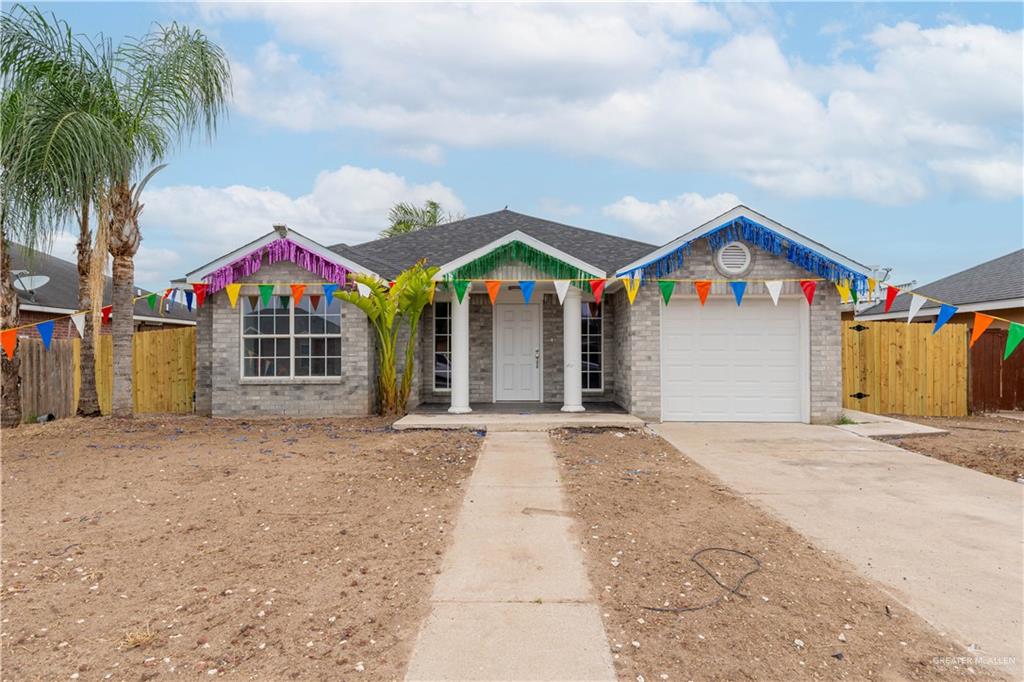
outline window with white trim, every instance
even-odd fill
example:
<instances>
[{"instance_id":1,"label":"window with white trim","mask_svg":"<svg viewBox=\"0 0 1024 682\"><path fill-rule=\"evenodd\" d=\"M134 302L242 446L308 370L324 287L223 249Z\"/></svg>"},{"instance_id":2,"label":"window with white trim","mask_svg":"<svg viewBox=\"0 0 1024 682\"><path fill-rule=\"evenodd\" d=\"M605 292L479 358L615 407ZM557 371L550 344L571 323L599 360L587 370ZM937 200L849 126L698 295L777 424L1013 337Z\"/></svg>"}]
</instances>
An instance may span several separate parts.
<instances>
[{"instance_id":1,"label":"window with white trim","mask_svg":"<svg viewBox=\"0 0 1024 682\"><path fill-rule=\"evenodd\" d=\"M451 389L451 303L446 301L436 301L434 307L434 389L446 391Z\"/></svg>"},{"instance_id":2,"label":"window with white trim","mask_svg":"<svg viewBox=\"0 0 1024 682\"><path fill-rule=\"evenodd\" d=\"M582 390L598 391L603 389L603 345L602 341L603 325L602 304L584 302L581 308L581 356Z\"/></svg>"},{"instance_id":3,"label":"window with white trim","mask_svg":"<svg viewBox=\"0 0 1024 682\"><path fill-rule=\"evenodd\" d=\"M341 377L341 303L339 299L313 295L294 302L290 296L275 296L265 305L259 296L246 296L242 302L242 376L247 378L266 377L280 378Z\"/></svg>"}]
</instances>

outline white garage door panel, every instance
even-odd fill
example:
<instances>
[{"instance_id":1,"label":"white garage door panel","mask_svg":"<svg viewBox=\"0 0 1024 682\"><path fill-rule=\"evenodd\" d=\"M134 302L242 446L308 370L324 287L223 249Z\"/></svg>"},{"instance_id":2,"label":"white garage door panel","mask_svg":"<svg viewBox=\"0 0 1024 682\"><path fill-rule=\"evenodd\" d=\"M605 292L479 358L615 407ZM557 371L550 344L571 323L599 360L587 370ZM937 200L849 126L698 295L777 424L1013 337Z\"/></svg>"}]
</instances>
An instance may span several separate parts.
<instances>
[{"instance_id":1,"label":"white garage door panel","mask_svg":"<svg viewBox=\"0 0 1024 682\"><path fill-rule=\"evenodd\" d=\"M668 421L805 421L807 377L806 311L798 299L781 299L777 307L767 299L747 298L739 308L731 298L711 298L703 308L694 299L676 299L662 311L662 419Z\"/></svg>"}]
</instances>

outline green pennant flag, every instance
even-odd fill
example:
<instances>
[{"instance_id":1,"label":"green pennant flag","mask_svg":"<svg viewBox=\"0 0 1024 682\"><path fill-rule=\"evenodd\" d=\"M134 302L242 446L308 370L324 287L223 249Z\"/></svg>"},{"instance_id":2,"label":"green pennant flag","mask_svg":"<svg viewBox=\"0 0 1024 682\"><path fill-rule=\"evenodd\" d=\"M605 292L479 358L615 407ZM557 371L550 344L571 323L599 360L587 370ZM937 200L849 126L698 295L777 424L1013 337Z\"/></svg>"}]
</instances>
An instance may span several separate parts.
<instances>
[{"instance_id":1,"label":"green pennant flag","mask_svg":"<svg viewBox=\"0 0 1024 682\"><path fill-rule=\"evenodd\" d=\"M658 283L662 296L666 305L668 304L675 288L675 282L670 280L659 280Z\"/></svg>"},{"instance_id":2,"label":"green pennant flag","mask_svg":"<svg viewBox=\"0 0 1024 682\"><path fill-rule=\"evenodd\" d=\"M150 310L155 310L157 303L158 296L156 293L152 293L147 296L147 302Z\"/></svg>"},{"instance_id":3,"label":"green pennant flag","mask_svg":"<svg viewBox=\"0 0 1024 682\"><path fill-rule=\"evenodd\" d=\"M267 308L270 304L274 289L274 284L260 284L258 287L263 306Z\"/></svg>"},{"instance_id":4,"label":"green pennant flag","mask_svg":"<svg viewBox=\"0 0 1024 682\"><path fill-rule=\"evenodd\" d=\"M1024 325L1011 322L1008 332L1006 344L1004 352L1004 360L1008 359L1024 338Z\"/></svg>"},{"instance_id":5,"label":"green pennant flag","mask_svg":"<svg viewBox=\"0 0 1024 682\"><path fill-rule=\"evenodd\" d=\"M280 307L284 309L288 308L289 300L289 295L280 295L279 298L280 303Z\"/></svg>"},{"instance_id":6,"label":"green pennant flag","mask_svg":"<svg viewBox=\"0 0 1024 682\"><path fill-rule=\"evenodd\" d=\"M858 303L858 295L855 282L851 287L850 292L851 297L854 304Z\"/></svg>"},{"instance_id":7,"label":"green pennant flag","mask_svg":"<svg viewBox=\"0 0 1024 682\"><path fill-rule=\"evenodd\" d=\"M457 279L452 282L453 287L455 290L459 303L462 303L466 292L469 286L470 282L467 280L459 280Z\"/></svg>"}]
</instances>

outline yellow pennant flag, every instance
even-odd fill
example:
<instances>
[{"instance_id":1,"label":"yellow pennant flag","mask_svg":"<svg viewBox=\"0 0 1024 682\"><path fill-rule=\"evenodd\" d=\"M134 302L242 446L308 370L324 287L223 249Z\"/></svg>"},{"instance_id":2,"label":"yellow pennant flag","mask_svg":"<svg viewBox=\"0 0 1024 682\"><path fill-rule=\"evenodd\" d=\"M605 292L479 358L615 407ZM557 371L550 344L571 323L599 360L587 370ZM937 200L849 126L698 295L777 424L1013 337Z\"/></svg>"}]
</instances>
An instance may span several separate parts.
<instances>
[{"instance_id":1,"label":"yellow pennant flag","mask_svg":"<svg viewBox=\"0 0 1024 682\"><path fill-rule=\"evenodd\" d=\"M837 282L834 284L840 296L842 303L848 303L850 300L850 287L846 281L841 282L843 283Z\"/></svg>"},{"instance_id":2,"label":"yellow pennant flag","mask_svg":"<svg viewBox=\"0 0 1024 682\"><path fill-rule=\"evenodd\" d=\"M437 281L431 281L428 293L428 299L430 304L433 305L436 289Z\"/></svg>"},{"instance_id":3,"label":"yellow pennant flag","mask_svg":"<svg viewBox=\"0 0 1024 682\"><path fill-rule=\"evenodd\" d=\"M225 288L231 307L235 309L241 286L241 284L233 283L235 284L228 284Z\"/></svg>"},{"instance_id":4,"label":"yellow pennant flag","mask_svg":"<svg viewBox=\"0 0 1024 682\"><path fill-rule=\"evenodd\" d=\"M639 278L623 277L622 279L627 295L629 303L632 305L634 302L638 292L640 284Z\"/></svg>"},{"instance_id":5,"label":"yellow pennant flag","mask_svg":"<svg viewBox=\"0 0 1024 682\"><path fill-rule=\"evenodd\" d=\"M873 299L878 282L872 278L867 278L868 289L867 293L869 299Z\"/></svg>"}]
</instances>

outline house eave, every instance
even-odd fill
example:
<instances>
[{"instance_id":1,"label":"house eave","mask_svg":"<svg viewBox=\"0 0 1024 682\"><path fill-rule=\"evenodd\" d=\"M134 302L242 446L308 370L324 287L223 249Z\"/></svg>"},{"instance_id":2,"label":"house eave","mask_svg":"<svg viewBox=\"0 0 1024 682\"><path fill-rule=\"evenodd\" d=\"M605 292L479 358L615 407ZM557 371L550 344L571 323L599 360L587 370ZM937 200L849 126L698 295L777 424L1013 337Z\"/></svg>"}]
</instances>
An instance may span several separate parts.
<instances>
[{"instance_id":1,"label":"house eave","mask_svg":"<svg viewBox=\"0 0 1024 682\"><path fill-rule=\"evenodd\" d=\"M440 281L453 272L504 245L517 241L578 269L593 275L595 279L604 279L608 276L605 271L529 235L519 230L515 230L485 245L465 254L442 265L434 279Z\"/></svg>"}]
</instances>

